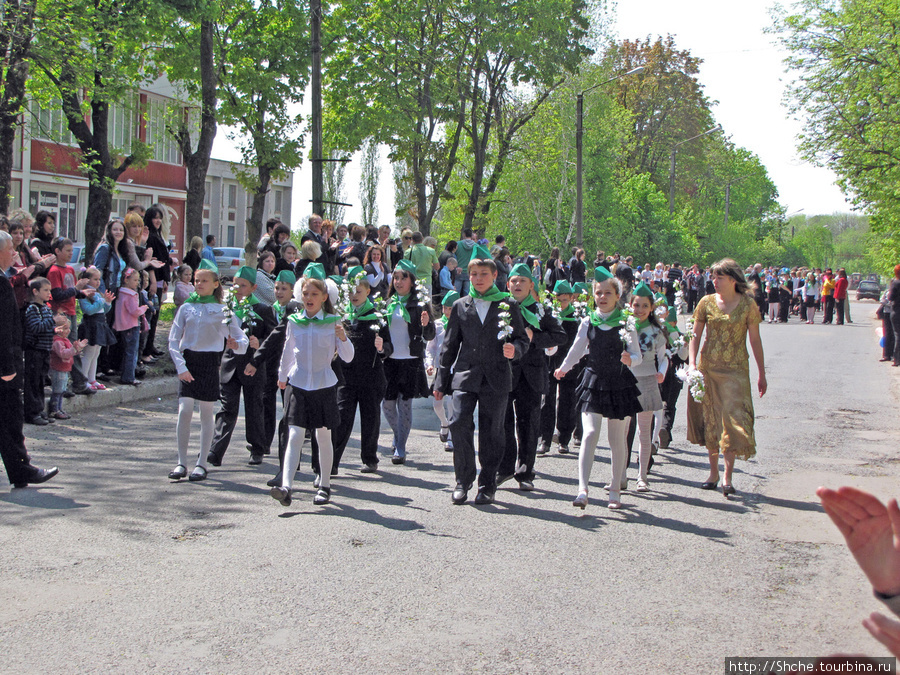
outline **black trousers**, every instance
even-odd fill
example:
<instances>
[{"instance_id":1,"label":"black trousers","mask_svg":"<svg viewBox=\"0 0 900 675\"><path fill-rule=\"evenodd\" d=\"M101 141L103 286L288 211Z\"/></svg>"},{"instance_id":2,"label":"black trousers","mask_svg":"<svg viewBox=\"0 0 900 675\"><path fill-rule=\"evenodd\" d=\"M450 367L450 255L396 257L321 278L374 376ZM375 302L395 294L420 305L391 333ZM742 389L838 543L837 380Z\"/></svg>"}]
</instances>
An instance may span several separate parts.
<instances>
[{"instance_id":1,"label":"black trousers","mask_svg":"<svg viewBox=\"0 0 900 675\"><path fill-rule=\"evenodd\" d=\"M507 406L508 394L491 389L485 386L479 392L457 391L453 392L453 412L450 422L450 429L454 446L453 452L455 473L457 482L467 486L474 484L476 477L474 434L475 429L474 414L477 405L479 418L479 451L478 455L481 469L478 479L479 485L490 491L496 490L496 474L505 450L505 414Z\"/></svg>"},{"instance_id":2,"label":"black trousers","mask_svg":"<svg viewBox=\"0 0 900 675\"><path fill-rule=\"evenodd\" d=\"M687 299L687 310L689 314L692 314L695 307L699 299L699 292L697 289L693 289L689 288L686 293Z\"/></svg>"},{"instance_id":3,"label":"black trousers","mask_svg":"<svg viewBox=\"0 0 900 675\"><path fill-rule=\"evenodd\" d=\"M842 299L838 300L835 300L836 322L839 325L843 325L845 320L845 309L846 299Z\"/></svg>"},{"instance_id":4,"label":"black trousers","mask_svg":"<svg viewBox=\"0 0 900 675\"><path fill-rule=\"evenodd\" d=\"M27 453L23 431L23 401L20 389L23 379L20 375L10 382L0 380L0 453L10 484L26 482L35 475L36 469L31 466L29 457Z\"/></svg>"},{"instance_id":5,"label":"black trousers","mask_svg":"<svg viewBox=\"0 0 900 675\"><path fill-rule=\"evenodd\" d=\"M824 298L824 306L825 315L822 323L832 323L833 319L835 304L833 295L825 295Z\"/></svg>"},{"instance_id":6,"label":"black trousers","mask_svg":"<svg viewBox=\"0 0 900 675\"><path fill-rule=\"evenodd\" d=\"M216 415L215 435L209 452L219 461L221 461L230 443L239 414L241 395L243 391L246 434L251 454L265 454L265 430L262 405L263 382L243 385L236 373L230 381L221 384L220 395L221 410Z\"/></svg>"},{"instance_id":7,"label":"black trousers","mask_svg":"<svg viewBox=\"0 0 900 675\"><path fill-rule=\"evenodd\" d=\"M49 351L30 349L25 349L24 354L24 380L23 384L24 402L24 419L31 420L40 415L44 410L45 401L44 396L44 384L49 374Z\"/></svg>"},{"instance_id":8,"label":"black trousers","mask_svg":"<svg viewBox=\"0 0 900 675\"><path fill-rule=\"evenodd\" d=\"M262 399L264 427L264 439L263 443L265 450L264 454L269 454L272 443L275 437L276 431L278 424L276 412L276 397L279 390L277 386L278 364L270 364L266 365L266 371L265 382L263 386Z\"/></svg>"},{"instance_id":9,"label":"black trousers","mask_svg":"<svg viewBox=\"0 0 900 675\"><path fill-rule=\"evenodd\" d=\"M664 405L664 421L663 428L670 432L673 427L675 418L677 402L683 387L683 383L675 374L676 369L670 362L670 365L660 389L662 398Z\"/></svg>"},{"instance_id":10,"label":"black trousers","mask_svg":"<svg viewBox=\"0 0 900 675\"><path fill-rule=\"evenodd\" d=\"M557 380L551 373L549 377L549 391L545 396L541 407L540 424L540 439L543 444L550 445L554 429L557 430L560 445L567 446L571 440L579 416L575 400L576 380Z\"/></svg>"},{"instance_id":11,"label":"black trousers","mask_svg":"<svg viewBox=\"0 0 900 675\"><path fill-rule=\"evenodd\" d=\"M377 448L380 431L381 407L384 393L383 388L352 385L344 385L337 388L338 406L341 420L339 425L332 430L332 439L334 451L333 471L338 468L343 454L351 435L356 414L357 406L360 414L360 436L361 460L363 464L378 464Z\"/></svg>"},{"instance_id":12,"label":"black trousers","mask_svg":"<svg viewBox=\"0 0 900 675\"><path fill-rule=\"evenodd\" d=\"M514 474L516 479L522 481L533 481L535 477L534 470L538 438L542 394L538 391L534 390L524 377L520 377L518 384L508 396L505 420L505 449L498 470L499 475L504 476Z\"/></svg>"},{"instance_id":13,"label":"black trousers","mask_svg":"<svg viewBox=\"0 0 900 675\"><path fill-rule=\"evenodd\" d=\"M890 313L894 339L893 361L893 365L897 365L900 366L900 311L892 310L891 315Z\"/></svg>"},{"instance_id":14,"label":"black trousers","mask_svg":"<svg viewBox=\"0 0 900 675\"><path fill-rule=\"evenodd\" d=\"M159 311L154 311L149 321L149 330L146 334L146 340L141 351L141 355L147 356L151 355L155 348L154 344L155 340L159 315ZM161 308L164 301L164 296L162 287L156 289L152 289L159 300L157 307Z\"/></svg>"}]
</instances>

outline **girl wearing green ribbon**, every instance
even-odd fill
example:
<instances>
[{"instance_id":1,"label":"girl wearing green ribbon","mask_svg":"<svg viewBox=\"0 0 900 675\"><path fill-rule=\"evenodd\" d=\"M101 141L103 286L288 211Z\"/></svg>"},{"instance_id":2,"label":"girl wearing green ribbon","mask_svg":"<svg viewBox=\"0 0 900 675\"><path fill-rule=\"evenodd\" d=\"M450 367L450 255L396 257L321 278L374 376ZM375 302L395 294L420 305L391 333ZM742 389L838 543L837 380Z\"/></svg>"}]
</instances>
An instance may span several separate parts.
<instances>
[{"instance_id":1,"label":"girl wearing green ribbon","mask_svg":"<svg viewBox=\"0 0 900 675\"><path fill-rule=\"evenodd\" d=\"M210 447L214 432L214 406L220 393L219 371L223 350L226 346L237 354L246 353L249 343L237 316L227 317L222 299L223 291L219 281L215 264L203 259L195 275L195 290L178 310L169 335L169 351L180 381L178 417L176 432L178 451L178 464L168 477L174 481L187 477L187 454L194 403L198 403L201 421L200 448L196 466L190 475L190 481L204 480L207 475L207 452Z\"/></svg>"},{"instance_id":2,"label":"girl wearing green ribbon","mask_svg":"<svg viewBox=\"0 0 900 675\"><path fill-rule=\"evenodd\" d=\"M387 386L382 409L394 435L392 463L403 464L406 460L406 446L412 423L412 399L430 396L424 365L425 343L435 338L435 328L429 308L429 299L424 290L417 288L414 264L410 260L402 259L397 264L392 277L392 286L385 313L394 350L384 363Z\"/></svg>"},{"instance_id":3,"label":"girl wearing green ribbon","mask_svg":"<svg viewBox=\"0 0 900 675\"><path fill-rule=\"evenodd\" d=\"M350 363L354 354L354 347L347 337L340 316L335 313L323 278L307 277L302 280L301 292L303 310L288 317L286 324L286 333L278 380L279 388L284 389L290 384L291 391L285 416L289 426L287 451L285 455L281 486L272 487L270 495L284 506L290 505L293 478L298 468L306 429L313 429L318 446L320 473L314 485L318 488L312 503L322 506L330 501L330 468L333 463L332 430L339 424L340 416L337 405L337 378L332 368L332 359L336 353L341 360ZM314 264L318 275L324 277L320 264Z\"/></svg>"},{"instance_id":4,"label":"girl wearing green ribbon","mask_svg":"<svg viewBox=\"0 0 900 675\"><path fill-rule=\"evenodd\" d=\"M574 506L584 509L588 502L589 479L602 420L607 417L609 443L612 456L612 473L608 506L611 510L621 508L620 487L624 479L627 457L626 438L631 415L641 411L637 382L629 367L638 365L642 358L635 331L627 329L627 318L617 306L622 290L621 282L604 267L596 267L593 287L596 310L583 320L575 340L563 363L554 374L559 381L587 354L584 370L577 392L584 433L579 458L579 493L573 502Z\"/></svg>"}]
</instances>

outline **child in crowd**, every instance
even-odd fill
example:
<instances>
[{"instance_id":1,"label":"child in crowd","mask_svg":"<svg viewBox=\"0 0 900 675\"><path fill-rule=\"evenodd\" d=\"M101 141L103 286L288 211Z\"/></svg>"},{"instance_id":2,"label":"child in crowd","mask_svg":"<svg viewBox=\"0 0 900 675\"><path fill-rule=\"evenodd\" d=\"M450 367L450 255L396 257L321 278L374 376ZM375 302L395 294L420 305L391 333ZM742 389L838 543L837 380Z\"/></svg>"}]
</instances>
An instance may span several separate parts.
<instances>
[{"instance_id":1,"label":"child in crowd","mask_svg":"<svg viewBox=\"0 0 900 675\"><path fill-rule=\"evenodd\" d=\"M579 492L572 506L584 509L588 502L589 480L602 420L606 417L608 425L608 439L612 457L612 478L610 485L608 509L621 509L620 487L625 478L627 455L627 432L631 416L641 411L637 381L629 367L640 364L642 357L635 330L628 328L626 319L618 305L622 290L621 282L604 267L596 267L594 274L594 297L596 310L581 322L576 339L563 363L555 373L556 379L562 379L587 353L587 358L578 395L584 433L579 459ZM620 334L624 328L625 338Z\"/></svg>"},{"instance_id":2,"label":"child in crowd","mask_svg":"<svg viewBox=\"0 0 900 675\"><path fill-rule=\"evenodd\" d=\"M47 271L47 278L51 284L51 293L52 299L49 305L54 312L61 312L68 317L70 324L70 334L77 334L76 299L93 297L94 289L88 286L88 280L82 278L76 282L74 270L69 264L73 255L73 244L71 240L64 238L55 238L50 246L56 258L55 264ZM77 394L94 394L94 390L87 386L87 380L83 371L80 357L76 357L72 370L72 391Z\"/></svg>"},{"instance_id":3,"label":"child in crowd","mask_svg":"<svg viewBox=\"0 0 900 675\"><path fill-rule=\"evenodd\" d=\"M279 273L274 284L274 292L276 299L272 309L277 325L269 334L252 356L244 371L246 375L253 376L262 365L266 366L266 381L263 386L263 402L266 431L267 447L271 446L276 432L275 420L276 416L276 397L279 365L283 350L288 317L302 309L302 304L294 298L296 279L294 272L286 270ZM288 437L288 426L284 413L277 426L279 467L278 473L266 483L270 487L282 486L282 470ZM281 390L282 412L286 411L291 389Z\"/></svg>"},{"instance_id":4,"label":"child in crowd","mask_svg":"<svg viewBox=\"0 0 900 675\"><path fill-rule=\"evenodd\" d=\"M655 412L664 408L659 386L664 380L668 365L666 332L661 326L654 310L655 297L652 290L642 281L633 291L631 304L641 356L640 363L630 365L630 369L637 380L637 386L640 392L639 401L642 411L637 413L636 420L640 446L639 461L639 476L636 489L639 493L648 491L648 473L651 459L652 429ZM623 476L622 489L627 485L627 476Z\"/></svg>"},{"instance_id":5,"label":"child in crowd","mask_svg":"<svg viewBox=\"0 0 900 675\"><path fill-rule=\"evenodd\" d=\"M287 323L285 341L278 377L278 386L283 389L290 385L291 395L285 414L289 424L289 437L282 475L282 484L272 488L270 495L284 506L290 505L293 477L299 465L305 429L312 430L318 442L319 462L322 469L316 483L317 491L313 501L317 506L330 502L330 472L324 469L333 465L332 429L341 421L337 405L337 378L332 368L332 359L335 354L343 361L349 363L354 355L353 343L348 340L340 316L335 314L324 280L324 271L319 263L312 263L306 270L323 278L304 277L301 289L303 310L290 316Z\"/></svg>"},{"instance_id":6,"label":"child in crowd","mask_svg":"<svg viewBox=\"0 0 900 675\"><path fill-rule=\"evenodd\" d=\"M391 333L368 297L371 289L363 268L359 265L349 268L346 283L355 285L349 296L350 312L344 323L345 331L354 348L352 361L342 365L343 382L339 384L337 394L340 422L333 431L334 456L332 474L336 473L342 456L351 435L358 406L360 417L360 448L363 474L375 472L378 466L377 448L380 429L380 409L386 386L383 362L392 352Z\"/></svg>"},{"instance_id":7,"label":"child in crowd","mask_svg":"<svg viewBox=\"0 0 900 675\"><path fill-rule=\"evenodd\" d=\"M51 396L48 413L50 417L60 420L66 420L71 418L63 409L63 395L67 386L69 374L71 372L75 356L81 353L87 344L87 340L80 340L73 343L69 340L71 329L68 317L62 314L55 314L55 333L49 359L51 386Z\"/></svg>"},{"instance_id":8,"label":"child in crowd","mask_svg":"<svg viewBox=\"0 0 900 675\"><path fill-rule=\"evenodd\" d=\"M102 280L101 271L97 268L92 266L82 270L79 279L87 279L89 287L96 291L91 298L84 297L78 301L82 314L82 321L79 327L79 338L88 341L82 352L82 363L89 387L95 391L104 390L105 386L97 380L97 368L99 355L102 347L115 344L116 340L115 334L108 324L106 317L111 308L111 304L116 297L109 290L102 294L98 291Z\"/></svg>"},{"instance_id":9,"label":"child in crowd","mask_svg":"<svg viewBox=\"0 0 900 675\"><path fill-rule=\"evenodd\" d=\"M176 280L173 295L173 300L176 308L180 307L184 302L188 296L194 292L194 287L192 283L193 275L193 269L188 265L181 265L176 270Z\"/></svg>"},{"instance_id":10,"label":"child in crowd","mask_svg":"<svg viewBox=\"0 0 900 675\"><path fill-rule=\"evenodd\" d=\"M49 417L44 408L44 384L49 372L49 359L55 332L55 322L53 312L48 305L51 299L51 283L45 278L39 277L32 280L29 284L30 297L25 309L24 350L24 418L29 423L40 426L47 425Z\"/></svg>"},{"instance_id":11,"label":"child in crowd","mask_svg":"<svg viewBox=\"0 0 900 675\"><path fill-rule=\"evenodd\" d=\"M122 284L117 298L113 328L117 333L117 338L123 344L120 383L136 386L142 383L135 378L135 370L137 365L140 334L142 323L147 324L144 315L148 309L147 305L141 305L138 291L141 277L141 273L132 268L127 268L124 273Z\"/></svg>"},{"instance_id":12,"label":"child in crowd","mask_svg":"<svg viewBox=\"0 0 900 675\"><path fill-rule=\"evenodd\" d=\"M195 274L195 291L177 311L169 336L169 351L180 379L178 418L176 429L178 464L169 474L170 480L179 480L187 476L187 453L195 400L199 405L201 422L200 443L197 464L189 476L189 481L202 481L208 476L206 456L214 434L214 406L220 395L219 369L223 348L228 348L239 354L246 353L249 341L240 326L240 319L235 315L226 320L223 292L215 264L203 259Z\"/></svg>"},{"instance_id":13,"label":"child in crowd","mask_svg":"<svg viewBox=\"0 0 900 675\"><path fill-rule=\"evenodd\" d=\"M406 445L412 423L412 400L430 395L424 367L425 344L435 336L435 330L429 309L429 295L425 288L417 289L415 267L411 261L404 259L399 261L392 275L392 285L385 314L390 329L393 352L385 361L386 390L382 407L385 417L393 432L393 464L403 464L406 460Z\"/></svg>"},{"instance_id":14,"label":"child in crowd","mask_svg":"<svg viewBox=\"0 0 900 675\"><path fill-rule=\"evenodd\" d=\"M435 324L435 338L427 343L425 360L427 377L432 377L436 374L440 353L447 327L453 304L461 296L454 290L448 290L441 303L443 314ZM440 399L433 398L433 408L441 426L439 436L447 452L453 452L453 446L449 428L449 417L452 413L452 393Z\"/></svg>"}]
</instances>

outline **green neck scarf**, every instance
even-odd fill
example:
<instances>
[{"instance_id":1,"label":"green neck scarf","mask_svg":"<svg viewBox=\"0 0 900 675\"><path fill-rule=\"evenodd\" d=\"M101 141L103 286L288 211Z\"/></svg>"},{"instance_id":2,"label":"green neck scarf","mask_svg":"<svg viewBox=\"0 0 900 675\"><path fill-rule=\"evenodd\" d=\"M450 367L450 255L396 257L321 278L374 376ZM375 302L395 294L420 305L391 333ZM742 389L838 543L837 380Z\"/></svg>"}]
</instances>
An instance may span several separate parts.
<instances>
[{"instance_id":1,"label":"green neck scarf","mask_svg":"<svg viewBox=\"0 0 900 675\"><path fill-rule=\"evenodd\" d=\"M252 294L248 297L241 301L235 303L234 310L234 314L243 322L250 318L258 319L261 318L252 307L259 302L255 295Z\"/></svg>"},{"instance_id":2,"label":"green neck scarf","mask_svg":"<svg viewBox=\"0 0 900 675\"><path fill-rule=\"evenodd\" d=\"M536 305L537 303L533 297L529 295L527 298L520 303L520 309L523 319L535 329L540 329L540 319L534 311L530 308Z\"/></svg>"},{"instance_id":3,"label":"green neck scarf","mask_svg":"<svg viewBox=\"0 0 900 675\"><path fill-rule=\"evenodd\" d=\"M374 313L375 307L367 298L364 303L357 308L351 306L349 317L349 321L374 321L378 320L378 316Z\"/></svg>"},{"instance_id":4,"label":"green neck scarf","mask_svg":"<svg viewBox=\"0 0 900 675\"><path fill-rule=\"evenodd\" d=\"M494 283L489 290L482 294L477 291L474 286L470 286L469 295L475 299L485 300L486 301L491 302L503 300L509 297L508 293L500 291Z\"/></svg>"},{"instance_id":5,"label":"green neck scarf","mask_svg":"<svg viewBox=\"0 0 900 675\"><path fill-rule=\"evenodd\" d=\"M311 324L333 324L340 320L339 315L330 315L326 314L321 320L315 317L306 317L302 311L294 314L290 315L289 320L299 326L307 326Z\"/></svg>"},{"instance_id":6,"label":"green neck scarf","mask_svg":"<svg viewBox=\"0 0 900 675\"><path fill-rule=\"evenodd\" d=\"M215 295L200 296L195 291L186 298L185 303L202 304L219 303L220 301L216 299Z\"/></svg>"},{"instance_id":7,"label":"green neck scarf","mask_svg":"<svg viewBox=\"0 0 900 675\"><path fill-rule=\"evenodd\" d=\"M285 312L286 310L285 306L281 305L279 301L276 300L272 307L274 313L276 317L277 322L280 323L284 317Z\"/></svg>"},{"instance_id":8,"label":"green neck scarf","mask_svg":"<svg viewBox=\"0 0 900 675\"><path fill-rule=\"evenodd\" d=\"M638 333L645 328L650 325L650 320L648 317L648 319L642 322L637 322L635 326L635 331Z\"/></svg>"},{"instance_id":9,"label":"green neck scarf","mask_svg":"<svg viewBox=\"0 0 900 675\"><path fill-rule=\"evenodd\" d=\"M621 327L625 322L622 310L618 308L612 312L608 318L604 319L600 316L599 312L595 310L590 313L590 323L596 327L606 326L615 327Z\"/></svg>"},{"instance_id":10,"label":"green neck scarf","mask_svg":"<svg viewBox=\"0 0 900 675\"><path fill-rule=\"evenodd\" d=\"M561 310L559 313L559 320L561 321L578 322L579 320L577 316L575 316L575 311L574 306L570 305L565 309Z\"/></svg>"},{"instance_id":11,"label":"green neck scarf","mask_svg":"<svg viewBox=\"0 0 900 675\"><path fill-rule=\"evenodd\" d=\"M444 329L446 331L448 323L449 317L445 316L447 315L442 315L440 318L441 321Z\"/></svg>"},{"instance_id":12,"label":"green neck scarf","mask_svg":"<svg viewBox=\"0 0 900 675\"><path fill-rule=\"evenodd\" d=\"M408 311L406 305L409 295L405 296L400 296L397 293L390 298L387 307L387 315L391 317L398 306L400 309L401 316L406 323L410 323L411 319Z\"/></svg>"}]
</instances>

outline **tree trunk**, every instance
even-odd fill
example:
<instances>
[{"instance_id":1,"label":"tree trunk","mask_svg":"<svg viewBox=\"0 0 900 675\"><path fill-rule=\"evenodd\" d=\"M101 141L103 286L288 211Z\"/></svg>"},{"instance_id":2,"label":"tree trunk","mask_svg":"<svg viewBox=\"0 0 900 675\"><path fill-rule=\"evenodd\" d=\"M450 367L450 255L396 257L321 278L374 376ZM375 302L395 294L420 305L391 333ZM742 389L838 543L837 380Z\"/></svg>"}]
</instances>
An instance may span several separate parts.
<instances>
[{"instance_id":1,"label":"tree trunk","mask_svg":"<svg viewBox=\"0 0 900 675\"><path fill-rule=\"evenodd\" d=\"M247 241L245 245L246 259L248 265L255 266L257 253L257 244L261 236L262 223L265 212L265 201L271 180L271 168L261 164L258 168L258 186L256 191L254 192L250 218L246 221Z\"/></svg>"},{"instance_id":2,"label":"tree trunk","mask_svg":"<svg viewBox=\"0 0 900 675\"><path fill-rule=\"evenodd\" d=\"M16 131L19 125L19 116L23 108L25 96L25 84L28 77L29 65L28 59L33 30L35 7L35 0L26 0L20 5L13 1L5 2L5 13L0 29L0 41L2 41L2 60L6 67L0 104L0 213L8 213L10 196L12 166Z\"/></svg>"},{"instance_id":3,"label":"tree trunk","mask_svg":"<svg viewBox=\"0 0 900 675\"><path fill-rule=\"evenodd\" d=\"M105 233L105 229L112 207L112 192L104 186L104 181L91 178L89 186L87 214L85 224L85 256L86 264L93 259L93 255L98 245Z\"/></svg>"},{"instance_id":4,"label":"tree trunk","mask_svg":"<svg viewBox=\"0 0 900 675\"><path fill-rule=\"evenodd\" d=\"M201 22L200 46L201 108L200 131L196 151L192 151L186 123L181 133L174 135L180 144L187 168L188 180L186 205L184 249L188 250L191 239L196 236L202 236L205 183L209 165L213 143L217 130L216 114L218 74L214 62L214 25L212 21L205 20Z\"/></svg>"}]
</instances>

